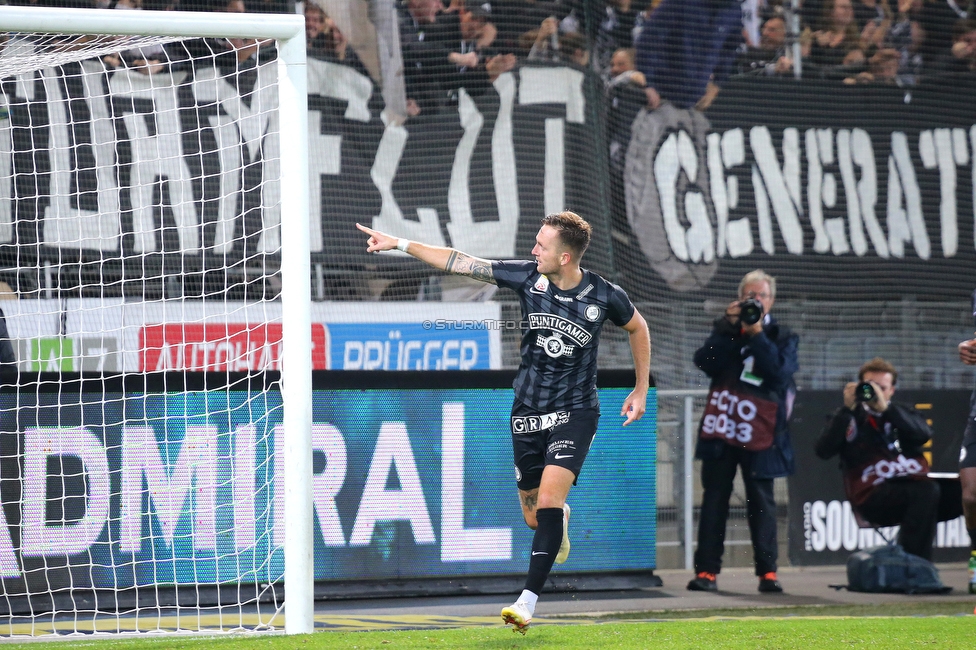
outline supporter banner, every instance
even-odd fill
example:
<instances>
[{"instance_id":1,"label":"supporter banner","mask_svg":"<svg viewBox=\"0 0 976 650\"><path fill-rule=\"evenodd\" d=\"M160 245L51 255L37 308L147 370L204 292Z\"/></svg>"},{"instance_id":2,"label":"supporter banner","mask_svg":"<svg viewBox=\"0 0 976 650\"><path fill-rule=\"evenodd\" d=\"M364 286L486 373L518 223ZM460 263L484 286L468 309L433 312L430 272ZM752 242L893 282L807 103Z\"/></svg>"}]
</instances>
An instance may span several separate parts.
<instances>
[{"instance_id":1,"label":"supporter banner","mask_svg":"<svg viewBox=\"0 0 976 650\"><path fill-rule=\"evenodd\" d=\"M798 565L844 564L850 553L861 548L884 544L885 540L872 529L859 529L845 495L837 456L824 462L815 455L814 446L827 419L842 403L842 395L838 391L799 391L790 423L796 457L796 473L788 479L789 495L789 562ZM926 454L933 472L956 473L962 436L968 418L970 392L956 390L904 390L897 393L895 399L902 403L914 405L929 421L934 433L932 444ZM942 562L965 560L969 557L970 542L963 517L938 523L933 559ZM883 530L887 536L897 536L896 528ZM946 492L954 487L947 483Z\"/></svg>"},{"instance_id":2,"label":"supporter banner","mask_svg":"<svg viewBox=\"0 0 976 650\"><path fill-rule=\"evenodd\" d=\"M660 287L684 291L708 288L710 293L732 293L744 272L759 267L786 278L785 291L797 290L810 297L839 298L897 296L915 292L928 298L964 298L972 287L934 279L969 273L976 261L974 197L976 190L976 121L968 107L976 103L976 77L969 76L908 90L882 85L845 86L838 81L802 80L747 76L730 80L706 114L665 105L660 110L640 113L634 123L626 170L628 220L637 241L624 259L652 273Z\"/></svg>"},{"instance_id":3,"label":"supporter banner","mask_svg":"<svg viewBox=\"0 0 976 650\"><path fill-rule=\"evenodd\" d=\"M0 243L35 244L82 252L89 257L139 256L154 253L215 254L237 259L246 254L274 253L279 245L277 114L250 106L276 106L273 63L261 66L241 89L207 69L149 76L132 71L106 72L97 60L5 80L0 105ZM599 222L606 217L606 166L602 81L590 71L561 66L526 66L501 76L484 94L474 97L462 90L454 107L446 113L417 116L402 126L381 121L381 104L372 80L349 67L312 59L308 61L311 245L314 260L332 266L367 263L362 236L353 226L359 222L433 244L449 244L476 255L492 258L527 257L542 216L571 207ZM609 263L609 232L598 227L590 258L596 271ZM78 195L56 196L48 206L35 197L58 187L79 187ZM247 116L246 129L220 121L224 115ZM63 142L63 149L34 148L38 142ZM70 102L72 122L59 119ZM98 171L79 169L81 159ZM394 255L371 259L404 260ZM53 110L37 109L40 101Z\"/></svg>"},{"instance_id":4,"label":"supporter banner","mask_svg":"<svg viewBox=\"0 0 976 650\"><path fill-rule=\"evenodd\" d=\"M224 391L168 393L77 392L51 381L51 392L0 393L0 471L4 477L0 515L0 588L5 596L82 588L116 589L137 585L275 582L282 575L284 534L281 399L277 391ZM521 520L512 465L509 429L511 389L363 389L315 391L313 401L315 580L404 579L469 575L522 574L527 566L533 532ZM623 430L618 412L632 387L599 389L604 415L578 486L573 492L573 555L559 570L586 572L653 569L656 561L655 454L656 400L652 389L645 418Z\"/></svg>"},{"instance_id":5,"label":"supporter banner","mask_svg":"<svg viewBox=\"0 0 976 650\"><path fill-rule=\"evenodd\" d=\"M834 81L746 77L730 79L706 115L669 106L637 116L626 169L628 212L613 219L618 232L611 260L605 101L601 81L589 71L564 66L526 65L502 75L479 96L462 91L447 113L415 116L402 125L382 122L382 101L371 79L348 67L312 59L308 62L311 228L313 259L331 267L365 264L357 221L435 244L446 244L488 258L527 257L540 217L564 208L577 209L598 226L588 263L600 272L616 267L636 296L706 289L710 295L728 295L744 271L760 266L784 277L784 294L801 289L806 297L872 298L917 293L931 299L962 299L971 288L935 279L964 274L975 265L976 125L968 108L976 103L976 79L950 79L909 90L879 85L846 86ZM241 256L278 250L277 114L251 112L250 98L274 106L273 65L262 65L242 89L202 68L190 79L185 72L148 76L132 71L105 72L100 63L90 61L5 80L0 105L0 243L78 251L87 259L158 254ZM220 123L221 115L250 115L246 130ZM57 187L77 187L79 192L36 200ZM216 143L232 143L240 155L218 155ZM148 150L163 153L163 163L143 159ZM388 254L372 260L395 263L406 258ZM61 150L37 145L60 142Z\"/></svg>"},{"instance_id":6,"label":"supporter banner","mask_svg":"<svg viewBox=\"0 0 976 650\"><path fill-rule=\"evenodd\" d=\"M21 371L57 372L98 371L109 372L242 372L280 369L281 341L281 303L222 303L214 306L204 301L168 301L128 303L122 300L73 299L9 301L2 305ZM480 370L501 368L501 330L519 327L517 322L499 321L500 309L498 303L406 303L391 309L389 303L359 303L353 311L346 304L317 302L311 305L313 362L314 370Z\"/></svg>"}]
</instances>

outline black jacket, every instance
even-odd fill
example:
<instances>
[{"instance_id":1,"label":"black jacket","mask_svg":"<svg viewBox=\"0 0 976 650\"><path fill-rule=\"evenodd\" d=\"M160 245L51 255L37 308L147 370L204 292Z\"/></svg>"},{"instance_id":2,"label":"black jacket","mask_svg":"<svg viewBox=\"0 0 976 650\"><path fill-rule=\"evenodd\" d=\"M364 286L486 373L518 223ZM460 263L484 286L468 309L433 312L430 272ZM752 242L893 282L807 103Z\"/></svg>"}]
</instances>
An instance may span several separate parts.
<instances>
[{"instance_id":1,"label":"black jacket","mask_svg":"<svg viewBox=\"0 0 976 650\"><path fill-rule=\"evenodd\" d=\"M788 421L796 391L793 375L798 369L798 336L767 315L763 331L752 337L743 336L740 326L722 318L716 320L711 334L694 356L695 365L710 377L713 386L739 379L747 359L752 359L752 374L763 379L757 390L778 404L776 428L773 445L768 449L757 452L744 452L752 454L749 471L754 478L773 478L791 475L795 469L795 459L788 426ZM729 447L719 439L700 440L696 448L696 457L700 459L719 459Z\"/></svg>"},{"instance_id":2,"label":"black jacket","mask_svg":"<svg viewBox=\"0 0 976 650\"><path fill-rule=\"evenodd\" d=\"M839 454L848 498L853 504L858 505L866 500L873 488L889 478L919 478L927 475L928 465L923 459L922 448L932 437L932 433L924 418L912 407L891 402L883 414L872 415L859 406L854 410L843 407L837 410L823 430L815 446L816 455L825 460Z\"/></svg>"}]
</instances>

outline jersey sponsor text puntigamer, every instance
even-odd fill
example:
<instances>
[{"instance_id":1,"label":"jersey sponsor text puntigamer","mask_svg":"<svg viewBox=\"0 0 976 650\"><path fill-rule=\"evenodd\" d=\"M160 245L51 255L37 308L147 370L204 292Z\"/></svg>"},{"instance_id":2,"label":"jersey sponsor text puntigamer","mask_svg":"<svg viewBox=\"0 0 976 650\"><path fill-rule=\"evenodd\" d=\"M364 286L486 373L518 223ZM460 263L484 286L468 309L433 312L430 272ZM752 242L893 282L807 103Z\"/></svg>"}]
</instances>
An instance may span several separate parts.
<instances>
[{"instance_id":1,"label":"jersey sponsor text puntigamer","mask_svg":"<svg viewBox=\"0 0 976 650\"><path fill-rule=\"evenodd\" d=\"M583 279L577 287L564 291L550 284L547 278L538 272L534 261L497 261L492 264L494 278L498 286L510 288L518 294L523 316L523 330L520 350L521 362L513 387L517 401L539 412L599 406L596 388L597 353L602 325L606 319L621 327L632 319L635 308L623 290L596 274L583 269Z\"/></svg>"}]
</instances>

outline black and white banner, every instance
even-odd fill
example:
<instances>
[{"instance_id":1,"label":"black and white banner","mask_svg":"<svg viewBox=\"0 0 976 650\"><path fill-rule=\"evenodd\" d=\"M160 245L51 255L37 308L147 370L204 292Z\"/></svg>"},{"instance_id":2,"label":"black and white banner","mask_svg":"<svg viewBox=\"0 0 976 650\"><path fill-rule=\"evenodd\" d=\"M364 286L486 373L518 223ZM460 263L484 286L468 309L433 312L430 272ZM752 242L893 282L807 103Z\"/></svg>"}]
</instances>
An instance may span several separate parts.
<instances>
[{"instance_id":1,"label":"black and white banner","mask_svg":"<svg viewBox=\"0 0 976 650\"><path fill-rule=\"evenodd\" d=\"M607 109L600 80L589 71L565 66L525 65L502 75L479 97L461 91L447 112L414 117L401 125L385 121L378 91L370 79L351 68L313 59L308 61L311 247L315 261L338 267L365 264L355 221L429 243L449 245L486 258L527 257L541 217L564 208L577 210L595 224L597 237L587 263L646 291L730 293L744 271L760 267L783 277L785 288L802 283L805 295L846 299L913 293L946 300L969 296L970 282L937 282L937 278L968 278L976 261L976 113L976 82L959 80L907 91L888 86L849 86L827 81L744 77L731 80L706 114L665 106L636 119L625 172L627 215L611 216L606 136ZM107 72L99 61L89 61L4 79L0 110L0 248L16 253L37 244L59 261L69 254L93 260L164 253L242 257L279 250L279 148L273 62L228 79L207 68L146 76L134 71ZM610 256L610 223L615 224L614 255Z\"/></svg>"},{"instance_id":2,"label":"black and white banner","mask_svg":"<svg viewBox=\"0 0 976 650\"><path fill-rule=\"evenodd\" d=\"M228 78L207 67L148 76L132 70L109 72L96 60L4 79L0 111L0 244L39 245L62 255L79 250L84 258L135 257L158 252L186 255L210 254L237 257L276 252L279 246L279 137L274 62ZM334 266L364 262L362 238L353 226L358 222L433 244L448 244L481 256L501 259L527 255L543 215L571 207L599 222L606 215L606 167L601 84L592 73L567 67L527 66L501 76L486 94L474 98L462 90L452 111L418 116L401 125L385 122L373 81L348 67L312 59L308 61L311 247L315 259ZM599 227L595 250L608 252L608 229ZM593 260L599 266L610 256L598 253Z\"/></svg>"},{"instance_id":3,"label":"black and white banner","mask_svg":"<svg viewBox=\"0 0 976 650\"><path fill-rule=\"evenodd\" d=\"M778 275L802 277L805 293L829 296L887 291L962 297L970 288L932 281L934 275L970 273L976 257L974 198L976 191L976 123L974 82L905 90L886 86L845 86L837 82L743 77L731 80L706 115L666 104L654 112L641 112L634 124L626 172L629 223L652 269L674 290L715 289L714 280L733 289L743 272L759 266Z\"/></svg>"}]
</instances>

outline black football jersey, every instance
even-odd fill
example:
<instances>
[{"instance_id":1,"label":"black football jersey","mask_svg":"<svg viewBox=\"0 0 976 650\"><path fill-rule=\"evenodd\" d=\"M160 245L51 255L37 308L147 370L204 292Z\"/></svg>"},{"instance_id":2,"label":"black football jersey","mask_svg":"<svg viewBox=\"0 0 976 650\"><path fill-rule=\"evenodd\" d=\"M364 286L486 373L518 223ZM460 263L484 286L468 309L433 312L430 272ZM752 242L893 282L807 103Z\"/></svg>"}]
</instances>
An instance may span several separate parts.
<instances>
[{"instance_id":1,"label":"black football jersey","mask_svg":"<svg viewBox=\"0 0 976 650\"><path fill-rule=\"evenodd\" d=\"M577 287L565 292L550 284L548 278L537 271L536 263L531 261L496 261L491 264L497 286L510 288L518 294L522 311L521 363L513 385L516 400L528 407L540 412L599 406L596 389L597 353L602 325L606 319L619 326L626 325L636 310L624 290L594 273L583 269L583 279Z\"/></svg>"}]
</instances>

